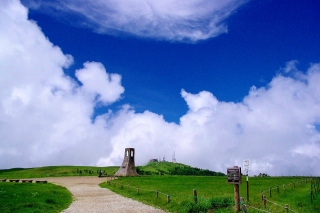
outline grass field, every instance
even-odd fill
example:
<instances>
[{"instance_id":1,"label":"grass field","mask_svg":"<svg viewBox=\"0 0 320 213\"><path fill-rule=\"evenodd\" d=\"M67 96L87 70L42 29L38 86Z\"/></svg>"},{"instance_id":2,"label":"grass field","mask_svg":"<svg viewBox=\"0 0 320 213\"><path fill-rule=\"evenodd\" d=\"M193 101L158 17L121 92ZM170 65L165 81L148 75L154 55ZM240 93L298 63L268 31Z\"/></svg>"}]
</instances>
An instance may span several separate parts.
<instances>
[{"instance_id":1,"label":"grass field","mask_svg":"<svg viewBox=\"0 0 320 213\"><path fill-rule=\"evenodd\" d=\"M72 195L66 188L48 183L47 184L25 183L20 183L0 182L0 213L11 213L16 212L27 213L60 212L71 204L72 200ZM0 170L0 179L25 179L40 178L44 180L48 177L75 176L98 176L98 172L101 168L104 174L113 174L120 167L105 167L83 166L46 166L48 167L30 168L19 168Z\"/></svg>"},{"instance_id":2,"label":"grass field","mask_svg":"<svg viewBox=\"0 0 320 213\"><path fill-rule=\"evenodd\" d=\"M72 200L72 195L66 188L48 183L46 184L26 183L22 183L0 182L0 213L12 213L16 212L23 213L44 213L42 212L51 213L56 213L60 212L65 209L71 204Z\"/></svg>"},{"instance_id":3,"label":"grass field","mask_svg":"<svg viewBox=\"0 0 320 213\"><path fill-rule=\"evenodd\" d=\"M154 163L139 167L139 171L149 172L154 175L135 177L120 178L100 185L122 195L135 199L147 204L152 205L171 212L206 212L211 208L216 213L222 212L229 213L234 212L233 190L233 185L228 184L225 176L186 176L170 175L170 171L176 166L185 168L187 172L199 172L199 169L194 169L188 166L181 164L175 165L166 161L166 163ZM313 213L320 212L320 192L315 194L315 198L311 204L310 191L311 184L309 179L306 184L306 177L253 177L249 179L250 199L246 204L250 204L247 213L262 212L255 209L261 209L267 212L272 212L276 213L285 212L285 204L288 204L291 211L288 212ZM59 212L67 207L71 202L71 195L65 188L50 184L4 183L0 182L0 212ZM45 177L74 176L97 176L100 169L106 174L113 175L119 167L68 166L47 166L49 167L31 168L19 168L4 170L0 170L0 179L24 179L40 177L45 180ZM240 186L240 195L246 199L246 183L244 178L243 182ZM265 209L261 197L261 190L264 190L267 200L267 205ZM198 200L198 205L194 204L193 188L197 190ZM272 198L269 194L269 188L272 188ZM167 204L167 195L170 195L170 202ZM158 197L156 199L156 191L159 190ZM276 188L279 185L279 192L278 194ZM319 181L317 184L319 191ZM137 187L139 191L137 194Z\"/></svg>"},{"instance_id":4,"label":"grass field","mask_svg":"<svg viewBox=\"0 0 320 213\"><path fill-rule=\"evenodd\" d=\"M50 177L73 176L98 176L98 172L101 168L104 174L112 175L117 171L119 167L106 167L84 166L45 166L47 167L29 168L16 168L4 170L0 170L0 178L8 179L9 178L37 178Z\"/></svg>"},{"instance_id":5,"label":"grass field","mask_svg":"<svg viewBox=\"0 0 320 213\"><path fill-rule=\"evenodd\" d=\"M144 203L152 205L171 212L207 212L206 207L210 205L214 207L216 212L234 212L234 205L233 201L234 191L233 185L226 183L226 177L208 177L186 176L146 176L142 177L130 177L113 180L109 183L104 183L100 186L108 188L117 193L140 201ZM320 212L320 194L311 204L310 195L310 181L306 183L306 178L292 177L267 177L263 178L259 177L249 178L249 203L252 208L248 208L248 212L260 212L254 208L266 210L268 212L285 212L285 204L288 204L292 212L307 213ZM243 183L240 187L240 195L246 199L246 183L244 179ZM193 189L197 189L198 201L199 205L193 205ZM261 189L268 199L266 208L264 208L261 198ZM269 188L272 188L272 198L269 194ZM170 203L167 203L167 195L170 195ZM159 197L156 199L156 191L159 190ZM279 194L276 189L279 185ZM219 205L222 205L222 208L218 209ZM285 191L282 184L285 184ZM139 193L136 192L139 187Z\"/></svg>"}]
</instances>

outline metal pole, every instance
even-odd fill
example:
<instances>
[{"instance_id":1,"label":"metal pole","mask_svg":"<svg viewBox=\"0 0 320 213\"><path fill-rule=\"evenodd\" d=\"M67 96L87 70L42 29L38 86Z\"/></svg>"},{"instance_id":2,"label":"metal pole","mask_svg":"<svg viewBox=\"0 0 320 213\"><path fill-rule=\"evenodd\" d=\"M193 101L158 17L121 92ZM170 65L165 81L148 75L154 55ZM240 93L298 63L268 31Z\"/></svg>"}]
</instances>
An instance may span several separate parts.
<instances>
[{"instance_id":1,"label":"metal pole","mask_svg":"<svg viewBox=\"0 0 320 213\"><path fill-rule=\"evenodd\" d=\"M247 173L246 184L247 198L247 203L249 203L249 186L248 175Z\"/></svg>"}]
</instances>

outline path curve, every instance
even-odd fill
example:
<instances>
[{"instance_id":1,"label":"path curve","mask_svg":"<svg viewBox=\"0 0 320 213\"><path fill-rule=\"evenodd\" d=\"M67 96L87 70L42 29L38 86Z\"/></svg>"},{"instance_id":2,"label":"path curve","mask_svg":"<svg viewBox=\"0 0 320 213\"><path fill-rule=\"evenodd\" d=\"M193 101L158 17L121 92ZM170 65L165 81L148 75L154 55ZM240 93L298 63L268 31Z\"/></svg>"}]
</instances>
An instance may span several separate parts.
<instances>
[{"instance_id":1,"label":"path curve","mask_svg":"<svg viewBox=\"0 0 320 213\"><path fill-rule=\"evenodd\" d=\"M105 188L101 188L101 187L97 185L105 181L105 178L91 177L58 177L56 178L48 178L46 179L48 182L63 186L67 188L71 192L74 197L74 200L70 206L65 210L61 212L66 213L106 213L104 212L113 213L166 213L163 211L131 199L119 195Z\"/></svg>"}]
</instances>

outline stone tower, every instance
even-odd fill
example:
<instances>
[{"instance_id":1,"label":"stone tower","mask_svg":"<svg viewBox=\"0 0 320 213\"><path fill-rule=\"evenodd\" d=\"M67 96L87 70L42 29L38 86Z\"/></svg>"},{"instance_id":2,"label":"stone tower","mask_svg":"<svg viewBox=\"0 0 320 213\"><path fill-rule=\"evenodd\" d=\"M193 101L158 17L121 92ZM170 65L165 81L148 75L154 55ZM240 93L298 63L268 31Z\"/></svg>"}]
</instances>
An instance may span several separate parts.
<instances>
[{"instance_id":1,"label":"stone tower","mask_svg":"<svg viewBox=\"0 0 320 213\"><path fill-rule=\"evenodd\" d=\"M126 148L125 150L123 163L122 164L118 171L116 172L114 176L138 176L138 173L137 175L134 159L135 153L135 149L133 148Z\"/></svg>"}]
</instances>

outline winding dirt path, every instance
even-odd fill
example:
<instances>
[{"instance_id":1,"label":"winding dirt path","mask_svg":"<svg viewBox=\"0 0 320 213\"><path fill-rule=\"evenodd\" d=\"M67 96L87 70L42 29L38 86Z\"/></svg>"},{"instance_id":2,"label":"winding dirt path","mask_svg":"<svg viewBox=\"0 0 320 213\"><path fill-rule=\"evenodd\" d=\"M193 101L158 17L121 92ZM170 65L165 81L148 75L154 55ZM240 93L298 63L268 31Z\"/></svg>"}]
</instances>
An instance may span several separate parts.
<instances>
[{"instance_id":1,"label":"winding dirt path","mask_svg":"<svg viewBox=\"0 0 320 213\"><path fill-rule=\"evenodd\" d=\"M155 208L133 200L128 198L123 197L107 189L99 187L98 184L105 181L105 178L91 177L60 177L58 178L46 178L47 181L52 183L66 187L74 196L74 201L63 213L104 213L108 212L109 213L165 213L164 211Z\"/></svg>"}]
</instances>

